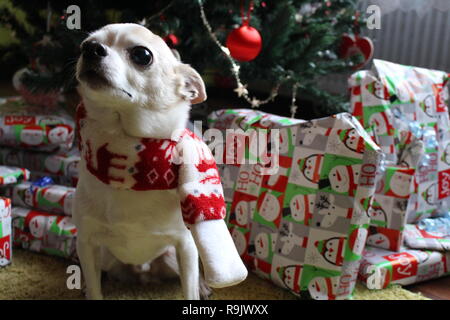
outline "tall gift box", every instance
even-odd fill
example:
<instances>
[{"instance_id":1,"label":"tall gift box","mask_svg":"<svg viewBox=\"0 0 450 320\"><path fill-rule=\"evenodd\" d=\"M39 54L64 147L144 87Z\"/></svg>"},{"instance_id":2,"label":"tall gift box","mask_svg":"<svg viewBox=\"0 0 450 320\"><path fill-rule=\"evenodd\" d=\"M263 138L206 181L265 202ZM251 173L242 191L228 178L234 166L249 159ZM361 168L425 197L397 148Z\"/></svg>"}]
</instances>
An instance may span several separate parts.
<instances>
[{"instance_id":1,"label":"tall gift box","mask_svg":"<svg viewBox=\"0 0 450 320\"><path fill-rule=\"evenodd\" d=\"M415 170L412 189L407 200L406 218L403 224L416 222L426 217L438 215L450 209L450 138L450 124L448 110L448 90L446 86L448 79L447 73L440 71L401 65L381 60L374 59L372 70L359 71L353 74L349 80L352 113L361 123L380 147L385 155L387 165L400 166ZM398 228L389 227L383 230L385 237L388 232L391 236L388 246L384 242L381 246L373 241L371 245L393 250L399 250L404 232L398 232ZM378 238L383 237L378 228L370 229L378 233Z\"/></svg>"},{"instance_id":2,"label":"tall gift box","mask_svg":"<svg viewBox=\"0 0 450 320\"><path fill-rule=\"evenodd\" d=\"M236 162L219 165L222 176L228 208L227 222L238 251L248 267L260 276L298 295L309 296L315 299L345 299L351 296L356 280L362 252L365 245L369 220L368 209L373 199L376 173L381 159L380 149L370 138L356 119L345 113L326 118L310 121L289 119L251 110L239 109L235 110L221 110L209 115L210 126L239 138L233 141L227 134L224 155L225 160L241 160ZM242 144L241 136L254 136L253 131L279 140L268 139L266 144L261 143L259 150L248 144L241 159L230 147ZM269 165L258 162L269 149L268 157L274 156ZM277 161L277 171L267 176L265 170Z\"/></svg>"}]
</instances>

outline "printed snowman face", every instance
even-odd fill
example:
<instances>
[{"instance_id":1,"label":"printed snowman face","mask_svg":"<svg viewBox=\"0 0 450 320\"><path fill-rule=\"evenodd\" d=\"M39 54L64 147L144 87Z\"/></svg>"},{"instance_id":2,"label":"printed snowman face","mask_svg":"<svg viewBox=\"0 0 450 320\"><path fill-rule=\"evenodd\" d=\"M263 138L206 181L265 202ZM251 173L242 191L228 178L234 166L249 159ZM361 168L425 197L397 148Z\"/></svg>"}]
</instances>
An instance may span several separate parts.
<instances>
[{"instance_id":1,"label":"printed snowman face","mask_svg":"<svg viewBox=\"0 0 450 320\"><path fill-rule=\"evenodd\" d=\"M39 216L34 216L29 222L29 227L31 235L35 238L40 239L43 237L45 232L47 220L45 216L43 216L37 215Z\"/></svg>"},{"instance_id":2,"label":"printed snowman face","mask_svg":"<svg viewBox=\"0 0 450 320\"><path fill-rule=\"evenodd\" d=\"M247 246L247 242L245 237L243 233L238 230L239 229L234 228L231 235L237 250L240 256L242 256L245 252Z\"/></svg>"},{"instance_id":3,"label":"printed snowman face","mask_svg":"<svg viewBox=\"0 0 450 320\"><path fill-rule=\"evenodd\" d=\"M391 178L390 183L390 188L392 192L396 195L400 197L405 197L409 195L410 193L410 188L411 180L412 176L408 174L401 172L396 171Z\"/></svg>"},{"instance_id":4,"label":"printed snowman face","mask_svg":"<svg viewBox=\"0 0 450 320\"><path fill-rule=\"evenodd\" d=\"M57 156L47 156L45 160L45 169L50 172L55 174L59 172L61 168L62 164L62 158Z\"/></svg>"},{"instance_id":5,"label":"printed snowman face","mask_svg":"<svg viewBox=\"0 0 450 320\"><path fill-rule=\"evenodd\" d=\"M241 201L237 203L235 210L236 219L239 225L244 226L246 226L248 222L249 218L250 215L248 202L244 201Z\"/></svg>"},{"instance_id":6,"label":"printed snowman face","mask_svg":"<svg viewBox=\"0 0 450 320\"><path fill-rule=\"evenodd\" d=\"M387 249L389 249L390 245L390 243L389 239L386 235L379 233L375 233L377 234L370 235L367 239L367 244L382 248Z\"/></svg>"},{"instance_id":7,"label":"printed snowman face","mask_svg":"<svg viewBox=\"0 0 450 320\"><path fill-rule=\"evenodd\" d=\"M272 194L268 193L266 193L261 205L260 211L259 212L262 217L266 220L270 222L272 222L279 216L280 210L280 204L277 198L277 197Z\"/></svg>"},{"instance_id":8,"label":"printed snowman face","mask_svg":"<svg viewBox=\"0 0 450 320\"><path fill-rule=\"evenodd\" d=\"M271 252L270 248L275 248L275 243L277 238L277 234L275 233L271 235L270 235L266 233L260 233L255 237L254 244L255 246L256 256L261 259L267 259L269 256Z\"/></svg>"},{"instance_id":9,"label":"printed snowman face","mask_svg":"<svg viewBox=\"0 0 450 320\"><path fill-rule=\"evenodd\" d=\"M25 128L21 131L20 136L21 142L30 146L36 146L41 144L44 140L44 132L42 129L36 128Z\"/></svg>"},{"instance_id":10,"label":"printed snowman face","mask_svg":"<svg viewBox=\"0 0 450 320\"><path fill-rule=\"evenodd\" d=\"M329 292L329 287L327 284L327 279L320 277L316 277L312 279L308 285L308 290L312 298L316 300L327 300L329 299L329 295L334 295L335 290L337 290L338 285L337 281L333 281L329 278L328 281L332 281L332 285L331 290L334 292Z\"/></svg>"},{"instance_id":11,"label":"printed snowman face","mask_svg":"<svg viewBox=\"0 0 450 320\"><path fill-rule=\"evenodd\" d=\"M375 134L378 135L384 135L388 133L388 124L383 116L380 112L371 115L369 119L369 126L374 128Z\"/></svg>"},{"instance_id":12,"label":"printed snowman face","mask_svg":"<svg viewBox=\"0 0 450 320\"><path fill-rule=\"evenodd\" d=\"M315 202L315 195L296 195L291 199L290 204L291 215L294 220L300 222L305 221L307 214L311 214L314 207Z\"/></svg>"},{"instance_id":13,"label":"printed snowman face","mask_svg":"<svg viewBox=\"0 0 450 320\"><path fill-rule=\"evenodd\" d=\"M361 256L364 248L365 246L366 238L368 233L367 229L360 228L353 232L357 232L356 237L353 244L352 251L355 254Z\"/></svg>"},{"instance_id":14,"label":"printed snowman face","mask_svg":"<svg viewBox=\"0 0 450 320\"><path fill-rule=\"evenodd\" d=\"M48 132L48 139L51 144L59 144L63 143L68 140L69 134L69 130L67 127L63 126L57 126L53 128Z\"/></svg>"},{"instance_id":15,"label":"printed snowman face","mask_svg":"<svg viewBox=\"0 0 450 320\"><path fill-rule=\"evenodd\" d=\"M339 193L345 193L349 192L352 187L358 182L360 167L360 165L356 165L348 166L340 165L332 168L329 174L329 178L331 186L333 190ZM350 176L349 166L352 170L352 175Z\"/></svg>"}]
</instances>

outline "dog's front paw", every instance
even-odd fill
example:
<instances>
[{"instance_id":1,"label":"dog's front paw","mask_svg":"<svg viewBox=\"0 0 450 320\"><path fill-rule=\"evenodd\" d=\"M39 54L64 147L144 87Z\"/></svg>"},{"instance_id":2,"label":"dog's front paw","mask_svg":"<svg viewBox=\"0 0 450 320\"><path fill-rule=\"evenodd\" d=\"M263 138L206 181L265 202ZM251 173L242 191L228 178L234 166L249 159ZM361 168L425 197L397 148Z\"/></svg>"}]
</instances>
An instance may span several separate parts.
<instances>
[{"instance_id":1,"label":"dog's front paw","mask_svg":"<svg viewBox=\"0 0 450 320\"><path fill-rule=\"evenodd\" d=\"M200 301L201 300L209 300L209 297L212 295L213 291L207 284L206 281L202 278L201 277L199 284Z\"/></svg>"}]
</instances>

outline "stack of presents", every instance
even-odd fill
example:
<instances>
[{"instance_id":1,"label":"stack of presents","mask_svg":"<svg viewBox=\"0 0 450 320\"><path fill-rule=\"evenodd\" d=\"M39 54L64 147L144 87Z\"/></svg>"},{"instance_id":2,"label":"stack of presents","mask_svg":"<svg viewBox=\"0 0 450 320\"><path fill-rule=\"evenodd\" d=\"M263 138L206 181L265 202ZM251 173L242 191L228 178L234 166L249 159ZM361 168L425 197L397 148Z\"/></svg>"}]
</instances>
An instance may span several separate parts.
<instances>
[{"instance_id":1,"label":"stack of presents","mask_svg":"<svg viewBox=\"0 0 450 320\"><path fill-rule=\"evenodd\" d=\"M225 134L228 129L227 142L223 151L223 164L219 165L228 208L226 220L240 255L250 269L260 276L303 297L318 299L345 299L351 297L356 281L361 281L370 289L381 289L393 283L406 285L450 274L450 231L436 228L425 229L423 222L450 212L450 127L448 109L447 73L399 65L380 60L374 60L372 70L355 72L349 79L349 89L351 93L351 113L344 113L321 119L309 121L285 118L247 109L226 109L217 111L209 116L209 126ZM274 168L278 169L275 174L265 175Z\"/></svg>"},{"instance_id":2,"label":"stack of presents","mask_svg":"<svg viewBox=\"0 0 450 320\"><path fill-rule=\"evenodd\" d=\"M372 71L357 71L349 80L351 96L351 112L310 121L281 117L247 109L226 109L213 112L208 119L210 128L226 137L223 144L215 144L215 154L221 176L227 207L226 221L237 249L248 268L261 277L289 290L296 295L318 299L346 299L351 297L356 281L362 281L369 289L381 289L393 283L406 285L450 274L450 235L445 232L423 228L421 222L450 212L450 124L448 110L447 73L399 65L374 59ZM74 121L64 113L44 112L45 108L36 108L19 99L9 99L0 105L0 173L3 197L0 207L0 265L9 263L11 240L15 246L76 260L75 242L76 230L70 219L79 158L78 152L72 148L74 137Z\"/></svg>"},{"instance_id":3,"label":"stack of presents","mask_svg":"<svg viewBox=\"0 0 450 320\"><path fill-rule=\"evenodd\" d=\"M0 99L0 191L2 195L0 208L2 215L0 215L0 266L11 263L11 250L12 246L72 259L76 259L75 239L77 230L71 221L72 204L77 178L77 167L80 157L74 145L74 119L60 108L32 104L20 96L6 99Z\"/></svg>"}]
</instances>

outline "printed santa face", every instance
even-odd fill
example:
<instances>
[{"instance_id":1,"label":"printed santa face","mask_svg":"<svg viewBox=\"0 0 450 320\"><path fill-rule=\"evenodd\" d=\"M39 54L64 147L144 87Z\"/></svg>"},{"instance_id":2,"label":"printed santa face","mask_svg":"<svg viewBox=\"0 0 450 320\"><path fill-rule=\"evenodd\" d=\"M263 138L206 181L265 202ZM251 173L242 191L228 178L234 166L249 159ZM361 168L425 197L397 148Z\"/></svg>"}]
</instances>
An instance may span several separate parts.
<instances>
[{"instance_id":1,"label":"printed santa face","mask_svg":"<svg viewBox=\"0 0 450 320\"><path fill-rule=\"evenodd\" d=\"M389 238L385 235L381 233L376 233L367 237L367 244L375 246L380 248L389 249L390 245L390 243Z\"/></svg>"},{"instance_id":2,"label":"printed santa face","mask_svg":"<svg viewBox=\"0 0 450 320\"><path fill-rule=\"evenodd\" d=\"M247 242L245 237L243 233L241 232L236 228L234 228L231 234L235 245L238 252L241 257L245 252L247 247Z\"/></svg>"},{"instance_id":3,"label":"printed santa face","mask_svg":"<svg viewBox=\"0 0 450 320\"><path fill-rule=\"evenodd\" d=\"M272 222L279 216L280 212L280 204L276 196L267 192L263 200L260 208L259 213L264 219L270 222Z\"/></svg>"},{"instance_id":4,"label":"printed santa face","mask_svg":"<svg viewBox=\"0 0 450 320\"><path fill-rule=\"evenodd\" d=\"M29 229L32 236L37 239L41 239L44 235L46 228L47 224L47 220L45 216L38 215L33 217L32 217L29 222Z\"/></svg>"},{"instance_id":5,"label":"printed santa face","mask_svg":"<svg viewBox=\"0 0 450 320\"><path fill-rule=\"evenodd\" d=\"M263 233L259 233L255 238L254 242L256 255L259 258L264 260L265 259L269 258L270 255L275 247L276 240L277 238L277 234L275 233L271 234Z\"/></svg>"},{"instance_id":6,"label":"printed santa face","mask_svg":"<svg viewBox=\"0 0 450 320\"><path fill-rule=\"evenodd\" d=\"M397 171L392 175L390 182L390 188L391 190L396 196L401 197L407 197L410 193L410 188L412 176L403 172Z\"/></svg>"},{"instance_id":7,"label":"printed santa face","mask_svg":"<svg viewBox=\"0 0 450 320\"><path fill-rule=\"evenodd\" d=\"M304 222L308 217L312 215L313 210L315 202L315 195L296 195L290 200L290 205L291 215L294 220L300 222Z\"/></svg>"},{"instance_id":8,"label":"printed santa face","mask_svg":"<svg viewBox=\"0 0 450 320\"><path fill-rule=\"evenodd\" d=\"M69 137L69 129L65 126L55 126L54 128L50 129L48 133L48 137L49 143L54 144L61 144L65 142L66 142Z\"/></svg>"},{"instance_id":9,"label":"printed santa face","mask_svg":"<svg viewBox=\"0 0 450 320\"><path fill-rule=\"evenodd\" d=\"M42 128L38 126L29 126L31 127L26 127L20 132L20 136L21 142L27 145L32 146L37 146L43 143L45 134Z\"/></svg>"},{"instance_id":10,"label":"printed santa face","mask_svg":"<svg viewBox=\"0 0 450 320\"><path fill-rule=\"evenodd\" d=\"M42 194L43 198L49 202L53 203L57 203L62 200L62 199L66 193L66 190L57 186L51 186L42 190Z\"/></svg>"},{"instance_id":11,"label":"printed santa face","mask_svg":"<svg viewBox=\"0 0 450 320\"><path fill-rule=\"evenodd\" d=\"M329 178L331 187L335 192L342 193L348 193L352 190L355 190L358 182L359 174L361 165L349 165L347 166L343 165L332 168L329 174Z\"/></svg>"},{"instance_id":12,"label":"printed santa face","mask_svg":"<svg viewBox=\"0 0 450 320\"><path fill-rule=\"evenodd\" d=\"M338 286L338 282L336 279L330 278L318 277L314 277L308 285L308 290L312 298L316 300L330 300L335 299Z\"/></svg>"},{"instance_id":13,"label":"printed santa face","mask_svg":"<svg viewBox=\"0 0 450 320\"><path fill-rule=\"evenodd\" d=\"M48 172L56 174L57 173L61 170L62 164L62 159L61 157L53 156L47 156L44 162L45 168Z\"/></svg>"}]
</instances>

